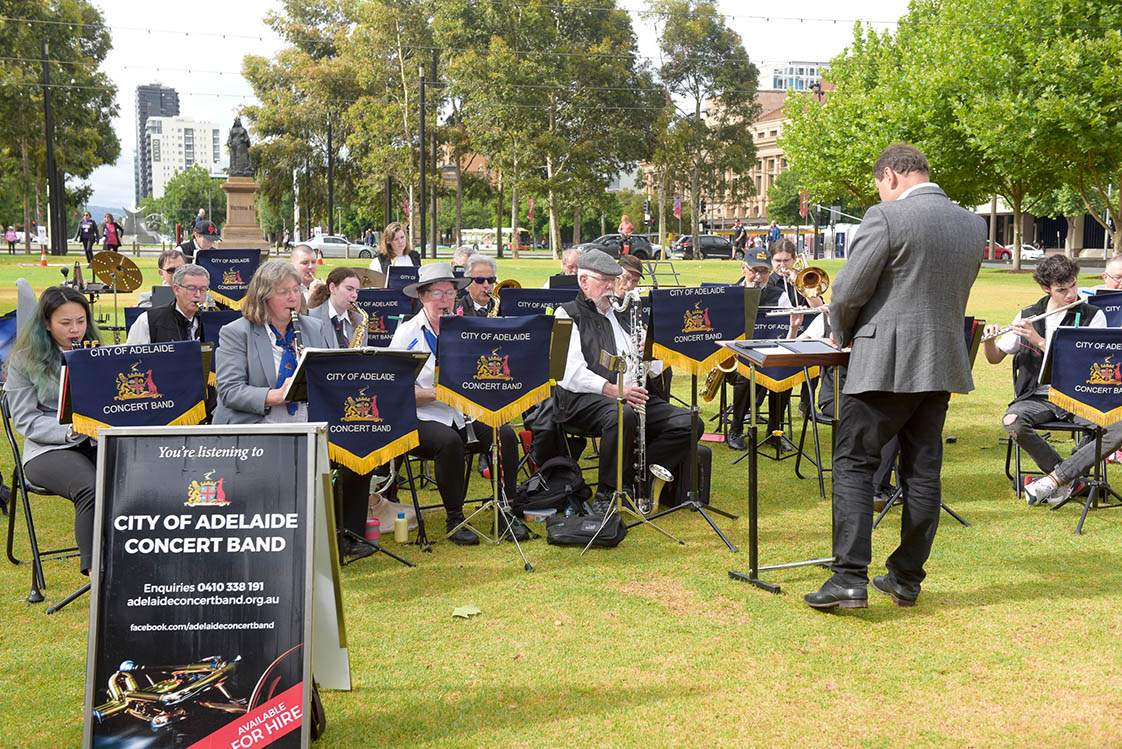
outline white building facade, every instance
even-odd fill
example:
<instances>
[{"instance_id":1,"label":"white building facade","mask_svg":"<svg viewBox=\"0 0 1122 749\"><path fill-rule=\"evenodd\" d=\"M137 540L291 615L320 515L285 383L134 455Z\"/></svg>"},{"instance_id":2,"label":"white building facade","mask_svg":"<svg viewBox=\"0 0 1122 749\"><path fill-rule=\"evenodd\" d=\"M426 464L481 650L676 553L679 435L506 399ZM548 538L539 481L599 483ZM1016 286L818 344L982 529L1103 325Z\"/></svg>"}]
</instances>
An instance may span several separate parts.
<instances>
[{"instance_id":1,"label":"white building facade","mask_svg":"<svg viewBox=\"0 0 1122 749\"><path fill-rule=\"evenodd\" d=\"M199 164L214 178L223 177L224 145L221 138L221 129L217 123L196 121L179 117L149 117L144 128L152 177L152 196L158 199L164 196L167 185L176 174Z\"/></svg>"}]
</instances>

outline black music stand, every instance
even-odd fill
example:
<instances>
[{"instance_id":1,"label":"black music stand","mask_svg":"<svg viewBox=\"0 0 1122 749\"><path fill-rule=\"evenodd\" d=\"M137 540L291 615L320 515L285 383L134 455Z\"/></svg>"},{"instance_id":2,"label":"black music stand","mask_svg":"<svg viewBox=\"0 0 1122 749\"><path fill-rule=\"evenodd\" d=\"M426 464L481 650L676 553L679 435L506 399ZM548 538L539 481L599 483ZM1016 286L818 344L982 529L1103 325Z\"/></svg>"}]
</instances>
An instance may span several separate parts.
<instances>
[{"instance_id":1,"label":"black music stand","mask_svg":"<svg viewBox=\"0 0 1122 749\"><path fill-rule=\"evenodd\" d=\"M757 366L826 366L846 364L849 356L848 350L838 350L820 341L805 341L770 339L762 340L721 342L746 361L751 371L750 389L749 462L749 569L747 573L734 570L728 572L730 578L749 583L774 594L781 593L780 585L759 578L762 571L817 565L824 566L836 561L832 556L761 567L758 563L758 463L756 441L759 429L756 423L755 370ZM839 415L840 378L835 377L835 416ZM833 506L831 502L831 529L835 526ZM836 441L836 428L832 433L832 440Z\"/></svg>"},{"instance_id":2,"label":"black music stand","mask_svg":"<svg viewBox=\"0 0 1122 749\"><path fill-rule=\"evenodd\" d=\"M286 401L307 400L307 371L306 362L310 359L337 356L368 356L377 355L411 359L415 367L414 380L427 360L427 354L392 350L381 350L371 347L342 349L326 349L310 348L304 350L284 394ZM372 541L345 528L337 521L335 532L340 542L345 538L372 549L374 553L380 552L408 567L417 567L415 564L381 547L379 542ZM422 550L426 550L423 542L427 542L423 522L418 512L418 544ZM342 514L341 497L335 495L333 499L336 518L341 518ZM361 557L350 561L340 559L340 566L346 566L365 557Z\"/></svg>"}]
</instances>

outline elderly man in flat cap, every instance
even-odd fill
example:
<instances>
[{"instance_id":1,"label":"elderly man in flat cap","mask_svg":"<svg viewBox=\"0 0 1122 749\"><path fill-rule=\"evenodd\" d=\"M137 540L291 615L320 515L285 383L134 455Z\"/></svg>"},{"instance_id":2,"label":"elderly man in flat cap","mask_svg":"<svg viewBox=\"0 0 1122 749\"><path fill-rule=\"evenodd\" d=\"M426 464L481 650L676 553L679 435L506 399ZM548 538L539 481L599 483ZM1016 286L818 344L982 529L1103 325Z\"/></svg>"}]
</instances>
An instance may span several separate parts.
<instances>
[{"instance_id":1,"label":"elderly man in flat cap","mask_svg":"<svg viewBox=\"0 0 1122 749\"><path fill-rule=\"evenodd\" d=\"M632 451L636 441L637 418L634 408L646 404L647 461L671 468L678 466L688 451L691 432L690 413L685 409L672 406L662 397L649 392L646 383L635 385L631 376L625 376L623 395L626 402L622 424L617 421L617 375L600 364L601 351L634 357L636 353L626 315L615 314L609 302L622 271L619 264L603 251L589 250L581 254L577 273L580 292L575 300L561 306L555 316L574 320L565 375L555 390L554 403L558 422L568 429L601 438L597 502L609 501L616 488L616 449L621 443L624 447L624 489L631 489L635 481L650 478L634 476ZM662 370L661 362L653 361L649 375L657 376Z\"/></svg>"}]
</instances>

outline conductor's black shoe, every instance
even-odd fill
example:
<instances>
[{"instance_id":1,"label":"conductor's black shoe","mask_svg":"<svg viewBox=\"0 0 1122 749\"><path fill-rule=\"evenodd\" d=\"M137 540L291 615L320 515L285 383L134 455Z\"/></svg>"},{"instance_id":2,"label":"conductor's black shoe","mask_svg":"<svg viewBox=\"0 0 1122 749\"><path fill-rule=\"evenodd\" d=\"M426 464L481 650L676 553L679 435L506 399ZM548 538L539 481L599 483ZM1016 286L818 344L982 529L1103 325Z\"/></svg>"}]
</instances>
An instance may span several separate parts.
<instances>
[{"instance_id":1,"label":"conductor's black shoe","mask_svg":"<svg viewBox=\"0 0 1122 749\"><path fill-rule=\"evenodd\" d=\"M889 489L889 490L876 493L873 500L873 506L874 512L878 513L884 510L884 509L891 500L894 490Z\"/></svg>"},{"instance_id":2,"label":"conductor's black shoe","mask_svg":"<svg viewBox=\"0 0 1122 749\"><path fill-rule=\"evenodd\" d=\"M842 608L867 608L867 593L865 587L849 588L844 588L830 580L823 584L819 591L804 596L804 601L810 606L817 609Z\"/></svg>"},{"instance_id":3,"label":"conductor's black shoe","mask_svg":"<svg viewBox=\"0 0 1122 749\"><path fill-rule=\"evenodd\" d=\"M478 536L465 525L455 532L448 536L449 540L458 545L476 545L480 542ZM449 517L446 522L446 530L450 531L458 525L465 519L461 516L457 518Z\"/></svg>"},{"instance_id":4,"label":"conductor's black shoe","mask_svg":"<svg viewBox=\"0 0 1122 749\"><path fill-rule=\"evenodd\" d=\"M874 576L872 584L877 591L890 596L896 605L902 607L909 607L914 606L918 597L918 593L912 593L901 590L894 582L889 575Z\"/></svg>"},{"instance_id":5,"label":"conductor's black shoe","mask_svg":"<svg viewBox=\"0 0 1122 749\"><path fill-rule=\"evenodd\" d=\"M746 443L743 434L739 432L730 432L726 441L727 446L731 449L737 451L742 451L746 450Z\"/></svg>"},{"instance_id":6,"label":"conductor's black shoe","mask_svg":"<svg viewBox=\"0 0 1122 749\"><path fill-rule=\"evenodd\" d=\"M342 540L342 552L344 557L355 560L367 557L375 553L374 548L368 544L360 542L345 536Z\"/></svg>"}]
</instances>

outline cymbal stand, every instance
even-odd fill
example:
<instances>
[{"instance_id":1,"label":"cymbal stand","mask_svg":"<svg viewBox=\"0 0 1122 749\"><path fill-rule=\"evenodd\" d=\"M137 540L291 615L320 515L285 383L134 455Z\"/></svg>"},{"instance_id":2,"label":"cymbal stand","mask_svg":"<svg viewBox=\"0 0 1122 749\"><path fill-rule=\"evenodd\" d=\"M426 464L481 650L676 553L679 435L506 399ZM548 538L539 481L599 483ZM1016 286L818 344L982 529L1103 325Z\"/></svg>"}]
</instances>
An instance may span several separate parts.
<instances>
[{"instance_id":1,"label":"cymbal stand","mask_svg":"<svg viewBox=\"0 0 1122 749\"><path fill-rule=\"evenodd\" d=\"M111 274L112 282L111 286L114 300L114 313L113 317L114 323L114 344L120 344L120 328L118 310L118 298L117 273L116 269Z\"/></svg>"},{"instance_id":2,"label":"cymbal stand","mask_svg":"<svg viewBox=\"0 0 1122 749\"><path fill-rule=\"evenodd\" d=\"M533 572L534 568L528 561L519 541L513 531L514 518L501 479L500 448L499 444L500 440L499 427L494 427L491 451L491 467L492 497L482 504L459 524L447 532L446 537L452 535L461 528L466 527L481 539L498 545L507 536L513 541L523 562L525 571ZM471 520L488 509L494 510L492 529L493 536L477 529L470 524Z\"/></svg>"},{"instance_id":3,"label":"cymbal stand","mask_svg":"<svg viewBox=\"0 0 1122 749\"><path fill-rule=\"evenodd\" d=\"M627 359L623 356L613 356L602 350L601 361L607 368L616 372L617 388L616 488L611 499L610 509L605 514L598 529L581 552L580 557L584 555L607 525L609 519L616 515L629 515L636 521L628 524L628 528L638 525L648 526L683 546L684 542L669 533L636 510L632 499L623 487L623 457L625 446L623 438L624 404L624 376L627 366ZM645 477L636 477L636 480L644 480Z\"/></svg>"}]
</instances>

